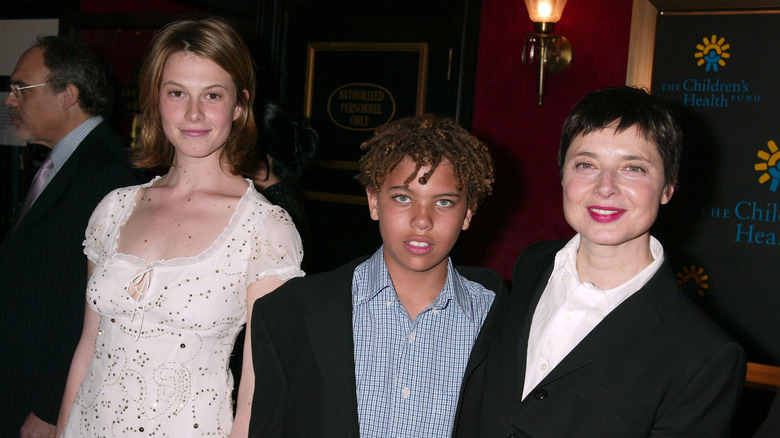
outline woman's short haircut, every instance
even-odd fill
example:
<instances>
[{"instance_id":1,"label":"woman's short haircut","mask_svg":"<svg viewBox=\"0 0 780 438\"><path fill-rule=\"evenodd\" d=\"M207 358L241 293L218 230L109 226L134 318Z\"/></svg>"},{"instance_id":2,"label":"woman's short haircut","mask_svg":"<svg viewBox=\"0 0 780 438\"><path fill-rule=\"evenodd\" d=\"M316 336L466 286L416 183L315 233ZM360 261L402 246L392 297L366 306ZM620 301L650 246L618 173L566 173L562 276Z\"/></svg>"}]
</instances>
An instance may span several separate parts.
<instances>
[{"instance_id":1,"label":"woman's short haircut","mask_svg":"<svg viewBox=\"0 0 780 438\"><path fill-rule=\"evenodd\" d=\"M578 136L613 127L619 133L635 126L641 136L655 145L662 159L666 186L676 186L678 177L682 144L682 132L668 107L658 98L649 94L645 90L627 86L622 86L596 91L589 94L576 105L565 121L562 132L558 155L558 162L562 178L566 154L573 140Z\"/></svg>"}]
</instances>

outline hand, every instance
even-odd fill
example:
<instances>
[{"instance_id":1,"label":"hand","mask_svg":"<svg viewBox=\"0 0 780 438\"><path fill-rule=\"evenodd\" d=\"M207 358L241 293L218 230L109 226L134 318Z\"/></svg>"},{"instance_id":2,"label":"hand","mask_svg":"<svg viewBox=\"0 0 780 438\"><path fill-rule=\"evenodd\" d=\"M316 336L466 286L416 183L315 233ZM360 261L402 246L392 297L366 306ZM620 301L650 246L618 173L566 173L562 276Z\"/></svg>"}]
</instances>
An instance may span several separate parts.
<instances>
[{"instance_id":1,"label":"hand","mask_svg":"<svg viewBox=\"0 0 780 438\"><path fill-rule=\"evenodd\" d=\"M42 420L32 412L30 412L21 428L20 433L20 438L54 438L55 434L55 425L50 424Z\"/></svg>"}]
</instances>

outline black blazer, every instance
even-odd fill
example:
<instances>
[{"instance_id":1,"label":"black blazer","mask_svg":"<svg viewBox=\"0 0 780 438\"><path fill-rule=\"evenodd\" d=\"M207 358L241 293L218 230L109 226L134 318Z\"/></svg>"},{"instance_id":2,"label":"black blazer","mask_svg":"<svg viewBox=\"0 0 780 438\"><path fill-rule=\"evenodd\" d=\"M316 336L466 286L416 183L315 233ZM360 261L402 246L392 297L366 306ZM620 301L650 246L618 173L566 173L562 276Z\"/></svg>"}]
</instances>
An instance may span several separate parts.
<instances>
[{"instance_id":1,"label":"black blazer","mask_svg":"<svg viewBox=\"0 0 780 438\"><path fill-rule=\"evenodd\" d=\"M753 436L753 438L775 438L780 436L780 395L776 395L773 403L765 420Z\"/></svg>"},{"instance_id":2,"label":"black blazer","mask_svg":"<svg viewBox=\"0 0 780 438\"><path fill-rule=\"evenodd\" d=\"M253 359L256 381L249 435L256 438L281 437L359 437L352 323L351 287L354 270L365 258L361 258L330 272L290 280L272 293L256 301L253 310L251 334ZM497 292L497 296L505 294L503 280L496 272L485 268L457 267L458 272L465 277Z\"/></svg>"},{"instance_id":3,"label":"black blazer","mask_svg":"<svg viewBox=\"0 0 780 438\"><path fill-rule=\"evenodd\" d=\"M513 280L514 285L504 312L495 316L501 319L500 328L485 356L464 379L453 437L621 437L726 437L745 377L745 358L743 350L685 296L681 294L670 266L666 262L646 285L616 308L575 347L525 399L521 401L525 373L527 342L533 313L551 274L555 255L566 242L540 242L529 247L516 262Z\"/></svg>"},{"instance_id":4,"label":"black blazer","mask_svg":"<svg viewBox=\"0 0 780 438\"><path fill-rule=\"evenodd\" d=\"M49 423L55 423L73 353L81 332L84 311L87 270L87 259L83 252L82 244L89 217L97 204L113 188L140 183L141 173L132 171L126 157L126 143L103 121L85 138L50 182L14 231L11 226L0 247L0 331L3 337L0 359L0 416L0 436L18 436L19 428L30 411Z\"/></svg>"}]
</instances>

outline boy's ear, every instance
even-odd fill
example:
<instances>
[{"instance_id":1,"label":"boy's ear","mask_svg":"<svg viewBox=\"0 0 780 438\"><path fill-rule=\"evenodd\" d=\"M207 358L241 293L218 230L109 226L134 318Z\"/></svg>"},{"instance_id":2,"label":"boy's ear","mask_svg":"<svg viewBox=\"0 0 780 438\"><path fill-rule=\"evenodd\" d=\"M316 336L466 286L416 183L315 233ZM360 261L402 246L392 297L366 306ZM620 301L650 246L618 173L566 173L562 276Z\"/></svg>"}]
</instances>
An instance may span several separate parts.
<instances>
[{"instance_id":1,"label":"boy's ear","mask_svg":"<svg viewBox=\"0 0 780 438\"><path fill-rule=\"evenodd\" d=\"M471 209L467 209L463 222L461 229L463 231L467 230L469 228L471 220L474 214Z\"/></svg>"},{"instance_id":2,"label":"boy's ear","mask_svg":"<svg viewBox=\"0 0 780 438\"><path fill-rule=\"evenodd\" d=\"M366 192L370 214L370 216L373 220L378 221L379 219L378 194L377 192L370 188L366 188Z\"/></svg>"}]
</instances>

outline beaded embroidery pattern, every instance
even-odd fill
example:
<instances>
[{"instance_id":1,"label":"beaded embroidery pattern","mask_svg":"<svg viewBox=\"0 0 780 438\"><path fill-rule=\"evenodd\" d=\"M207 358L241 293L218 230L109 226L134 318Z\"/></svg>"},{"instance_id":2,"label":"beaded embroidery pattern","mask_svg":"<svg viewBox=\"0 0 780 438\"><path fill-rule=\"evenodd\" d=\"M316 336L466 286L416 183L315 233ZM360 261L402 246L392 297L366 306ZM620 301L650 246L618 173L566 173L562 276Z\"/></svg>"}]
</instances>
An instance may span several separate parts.
<instances>
[{"instance_id":1,"label":"beaded embroidery pattern","mask_svg":"<svg viewBox=\"0 0 780 438\"><path fill-rule=\"evenodd\" d=\"M146 184L115 190L104 198L93 214L86 232L85 253L95 265L87 290L88 305L101 316L94 359L78 393L64 436L105 437L227 437L231 431L233 413L231 394L234 381L227 364L237 335L246 320L246 287L269 274L283 279L304 275L299 266L303 255L299 236L288 214L280 208L272 205L254 190L251 180L228 225L210 247L198 255L151 262L131 255L115 252L119 231L132 212L138 190L152 184L154 180Z\"/></svg>"}]
</instances>

